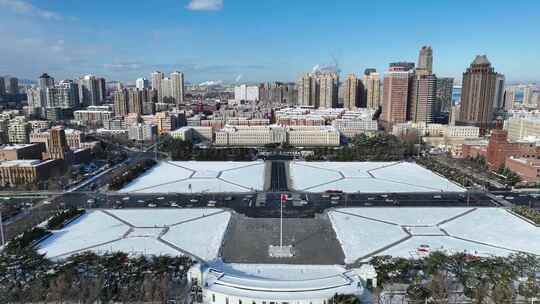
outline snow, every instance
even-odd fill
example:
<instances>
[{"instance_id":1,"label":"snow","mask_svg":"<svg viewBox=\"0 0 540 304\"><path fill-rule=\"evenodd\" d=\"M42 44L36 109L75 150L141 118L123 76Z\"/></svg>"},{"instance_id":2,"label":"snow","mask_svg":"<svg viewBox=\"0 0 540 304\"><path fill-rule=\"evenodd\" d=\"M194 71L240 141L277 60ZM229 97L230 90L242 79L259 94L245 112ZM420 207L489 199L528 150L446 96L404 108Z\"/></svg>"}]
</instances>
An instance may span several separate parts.
<instances>
[{"instance_id":1,"label":"snow","mask_svg":"<svg viewBox=\"0 0 540 304\"><path fill-rule=\"evenodd\" d=\"M167 245L162 243L155 239L150 238L138 237L128 237L130 238L123 239L110 243L100 246L92 248L91 251L100 254L119 252L123 252L138 255L144 255L148 256L155 255L181 256L183 254Z\"/></svg>"},{"instance_id":2,"label":"snow","mask_svg":"<svg viewBox=\"0 0 540 304\"><path fill-rule=\"evenodd\" d=\"M125 193L129 192L140 193L195 193L208 192L212 193L219 192L250 192L256 190L263 190L264 184L264 175L265 169L264 162L260 161L250 162L206 162L189 161L185 162L161 162L141 176L130 183L119 191Z\"/></svg>"},{"instance_id":3,"label":"snow","mask_svg":"<svg viewBox=\"0 0 540 304\"><path fill-rule=\"evenodd\" d=\"M427 255L431 252L438 251L446 252L447 254L460 253L466 253L478 256L506 256L512 253L511 251L469 242L450 237L415 236L378 254L379 255L390 255L395 257L412 258L420 258ZM423 253L422 252L421 246L429 245L427 252Z\"/></svg>"},{"instance_id":4,"label":"snow","mask_svg":"<svg viewBox=\"0 0 540 304\"><path fill-rule=\"evenodd\" d=\"M457 219L441 226L451 235L465 239L516 250L536 254L540 254L540 228L535 226L503 209L493 208L484 208L476 210L465 217Z\"/></svg>"},{"instance_id":5,"label":"snow","mask_svg":"<svg viewBox=\"0 0 540 304\"><path fill-rule=\"evenodd\" d=\"M471 208L455 208L433 207L426 208L416 207L406 208L408 207L398 208L348 208L338 209L341 211L357 215L405 226L418 226L435 225L446 220L462 214L474 209Z\"/></svg>"},{"instance_id":6,"label":"snow","mask_svg":"<svg viewBox=\"0 0 540 304\"><path fill-rule=\"evenodd\" d=\"M373 170L369 172L378 179L384 179L407 184L410 183L416 185L421 185L424 187L432 189L432 191L437 191L460 192L464 190L462 187L460 187L446 179L416 164L412 163L401 162L397 164Z\"/></svg>"},{"instance_id":7,"label":"snow","mask_svg":"<svg viewBox=\"0 0 540 304\"><path fill-rule=\"evenodd\" d=\"M195 172L177 166L172 163L168 162L162 162L150 169L120 190L120 192L140 192L140 190L165 184L180 180L189 178Z\"/></svg>"},{"instance_id":8,"label":"snow","mask_svg":"<svg viewBox=\"0 0 540 304\"><path fill-rule=\"evenodd\" d=\"M327 183L341 179L342 177L339 172L321 168L313 167L308 163L290 162L290 178L292 181L292 188L299 190L303 190L310 187Z\"/></svg>"},{"instance_id":9,"label":"snow","mask_svg":"<svg viewBox=\"0 0 540 304\"><path fill-rule=\"evenodd\" d=\"M504 256L521 251L534 254L540 254L540 228L531 224L501 208L340 208L328 213L337 236L345 255L345 263L351 263L359 259L368 260L374 255L390 255L408 258L413 257L421 257L422 253L418 250L422 245L426 245L427 251L441 250L449 253L464 252L476 255L485 256L489 255Z\"/></svg>"},{"instance_id":10,"label":"snow","mask_svg":"<svg viewBox=\"0 0 540 304\"><path fill-rule=\"evenodd\" d=\"M229 264L223 263L214 263L210 266L233 276L239 276L286 281L306 280L310 280L338 275L347 271L344 267L336 265L319 265L267 264L243 264L233 263Z\"/></svg>"},{"instance_id":11,"label":"snow","mask_svg":"<svg viewBox=\"0 0 540 304\"><path fill-rule=\"evenodd\" d=\"M185 252L193 254L204 259L212 260L217 258L218 252L231 215L229 212L217 209L124 209L122 210L109 210L91 211L63 229L55 232L52 236L39 244L39 252L44 253L50 258L61 258L84 251L92 251L99 253L122 251L128 253L154 255L181 255Z\"/></svg>"},{"instance_id":12,"label":"snow","mask_svg":"<svg viewBox=\"0 0 540 304\"><path fill-rule=\"evenodd\" d=\"M259 163L239 168L239 169L223 171L220 177L223 180L255 190L262 191L264 186L264 173L265 167L264 163Z\"/></svg>"},{"instance_id":13,"label":"snow","mask_svg":"<svg viewBox=\"0 0 540 304\"><path fill-rule=\"evenodd\" d=\"M100 211L89 211L66 227L61 230L55 231L52 236L40 243L38 247L38 251L44 254L48 257L52 258L70 253L71 251L84 249L121 238L130 228L121 222L111 217Z\"/></svg>"},{"instance_id":14,"label":"snow","mask_svg":"<svg viewBox=\"0 0 540 304\"><path fill-rule=\"evenodd\" d=\"M345 263L352 263L362 257L370 254L388 245L408 237L408 235L399 226L366 219L356 216L334 211L330 211L328 214L331 220L338 239L345 255Z\"/></svg>"},{"instance_id":15,"label":"snow","mask_svg":"<svg viewBox=\"0 0 540 304\"><path fill-rule=\"evenodd\" d=\"M231 216L230 212L224 212L213 215L172 227L166 234L162 236L162 239L196 256L208 261L217 259L220 247Z\"/></svg>"},{"instance_id":16,"label":"snow","mask_svg":"<svg viewBox=\"0 0 540 304\"><path fill-rule=\"evenodd\" d=\"M444 191L455 192L462 192L464 189L444 178L414 163L398 162L290 162L290 169L293 189L315 192L323 192L327 190L341 190L348 193L361 192L367 193L404 192L440 192Z\"/></svg>"},{"instance_id":17,"label":"snow","mask_svg":"<svg viewBox=\"0 0 540 304\"><path fill-rule=\"evenodd\" d=\"M106 212L118 217L136 227L160 227L169 226L211 214L222 212L222 209L172 209L168 210L144 208L146 209L121 209L107 210Z\"/></svg>"}]
</instances>

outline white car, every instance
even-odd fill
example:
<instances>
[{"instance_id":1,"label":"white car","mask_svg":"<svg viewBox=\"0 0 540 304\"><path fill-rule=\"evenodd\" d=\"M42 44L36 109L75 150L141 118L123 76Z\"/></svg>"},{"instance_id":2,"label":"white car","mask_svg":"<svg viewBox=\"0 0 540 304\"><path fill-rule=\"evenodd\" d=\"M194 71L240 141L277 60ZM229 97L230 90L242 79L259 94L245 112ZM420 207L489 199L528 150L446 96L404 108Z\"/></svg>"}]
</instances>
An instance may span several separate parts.
<instances>
[{"instance_id":1,"label":"white car","mask_svg":"<svg viewBox=\"0 0 540 304\"><path fill-rule=\"evenodd\" d=\"M176 202L172 202L170 205L171 207L178 208L179 206Z\"/></svg>"},{"instance_id":2,"label":"white car","mask_svg":"<svg viewBox=\"0 0 540 304\"><path fill-rule=\"evenodd\" d=\"M162 197L158 197L157 200L163 200L166 198Z\"/></svg>"},{"instance_id":3,"label":"white car","mask_svg":"<svg viewBox=\"0 0 540 304\"><path fill-rule=\"evenodd\" d=\"M127 201L131 198L129 197L125 197L121 199L124 201Z\"/></svg>"},{"instance_id":4,"label":"white car","mask_svg":"<svg viewBox=\"0 0 540 304\"><path fill-rule=\"evenodd\" d=\"M147 205L149 208L155 208L158 206L154 203L151 203Z\"/></svg>"}]
</instances>

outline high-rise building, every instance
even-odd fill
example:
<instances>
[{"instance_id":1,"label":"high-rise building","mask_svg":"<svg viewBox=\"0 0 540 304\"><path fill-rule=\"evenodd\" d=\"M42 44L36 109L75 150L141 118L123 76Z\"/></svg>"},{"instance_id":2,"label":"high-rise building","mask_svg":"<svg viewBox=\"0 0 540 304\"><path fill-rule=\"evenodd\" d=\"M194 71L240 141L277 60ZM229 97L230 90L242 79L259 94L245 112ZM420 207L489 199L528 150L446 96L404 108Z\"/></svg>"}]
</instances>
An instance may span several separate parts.
<instances>
[{"instance_id":1,"label":"high-rise building","mask_svg":"<svg viewBox=\"0 0 540 304\"><path fill-rule=\"evenodd\" d=\"M435 111L438 113L444 112L445 113L449 113L453 105L452 100L452 95L454 79L452 78L437 78L437 103Z\"/></svg>"},{"instance_id":2,"label":"high-rise building","mask_svg":"<svg viewBox=\"0 0 540 304\"><path fill-rule=\"evenodd\" d=\"M489 61L485 55L478 55L463 74L462 89L459 120L457 124L479 126L483 133L492 121L496 88L497 74Z\"/></svg>"},{"instance_id":3,"label":"high-rise building","mask_svg":"<svg viewBox=\"0 0 540 304\"><path fill-rule=\"evenodd\" d=\"M184 103L184 74L180 72L176 71L172 73L171 74L170 76L171 80L172 97L173 99L178 108L179 105Z\"/></svg>"},{"instance_id":4,"label":"high-rise building","mask_svg":"<svg viewBox=\"0 0 540 304\"><path fill-rule=\"evenodd\" d=\"M382 107L382 119L385 127L388 128L397 123L402 123L407 121L408 113L408 104L410 92L410 84L414 73L411 72L410 64L391 64L389 71L385 74Z\"/></svg>"},{"instance_id":5,"label":"high-rise building","mask_svg":"<svg viewBox=\"0 0 540 304\"><path fill-rule=\"evenodd\" d=\"M368 109L377 109L380 104L380 96L381 98L380 86L381 82L379 73L377 73L375 69L366 69L364 73L364 85L365 91L364 96L366 105Z\"/></svg>"},{"instance_id":6,"label":"high-rise building","mask_svg":"<svg viewBox=\"0 0 540 304\"><path fill-rule=\"evenodd\" d=\"M497 73L496 80L494 99L493 105L495 111L504 109L504 102L505 82L505 76L502 74Z\"/></svg>"},{"instance_id":7,"label":"high-rise building","mask_svg":"<svg viewBox=\"0 0 540 304\"><path fill-rule=\"evenodd\" d=\"M10 143L15 144L25 144L29 143L29 136L31 131L31 127L29 123L23 120L16 119L10 122L8 126L8 139Z\"/></svg>"},{"instance_id":8,"label":"high-rise building","mask_svg":"<svg viewBox=\"0 0 540 304\"><path fill-rule=\"evenodd\" d=\"M143 91L135 88L136 89L130 89L128 92L128 97L129 101L128 108L128 112L131 113L139 114L139 115L143 114Z\"/></svg>"},{"instance_id":9,"label":"high-rise building","mask_svg":"<svg viewBox=\"0 0 540 304\"><path fill-rule=\"evenodd\" d=\"M105 78L96 78L97 85L98 99L98 104L100 104L104 102L106 98L107 95L106 82Z\"/></svg>"},{"instance_id":10,"label":"high-rise building","mask_svg":"<svg viewBox=\"0 0 540 304\"><path fill-rule=\"evenodd\" d=\"M311 74L307 73L299 80L298 85L298 104L301 106L315 106L316 95L313 95L313 92L317 92L317 86L315 81Z\"/></svg>"},{"instance_id":11,"label":"high-rise building","mask_svg":"<svg viewBox=\"0 0 540 304\"><path fill-rule=\"evenodd\" d=\"M100 83L96 77L92 75L87 75L79 80L79 103L86 106L93 106L100 105L102 101L103 92L99 92L101 91Z\"/></svg>"},{"instance_id":12,"label":"high-rise building","mask_svg":"<svg viewBox=\"0 0 540 304\"><path fill-rule=\"evenodd\" d=\"M249 86L245 84L241 84L243 85L235 86L234 91L235 100L253 101L257 101L260 99L259 92L259 87L257 86Z\"/></svg>"},{"instance_id":13,"label":"high-rise building","mask_svg":"<svg viewBox=\"0 0 540 304\"><path fill-rule=\"evenodd\" d=\"M349 74L344 84L344 93L343 98L344 104L344 108L350 110L355 110L360 107L360 108L365 107L364 94L364 90L362 82L353 74Z\"/></svg>"},{"instance_id":14,"label":"high-rise building","mask_svg":"<svg viewBox=\"0 0 540 304\"><path fill-rule=\"evenodd\" d=\"M51 108L72 109L78 105L79 97L79 89L77 84L72 81L65 80L56 85L51 86L53 87L45 87L45 108Z\"/></svg>"},{"instance_id":15,"label":"high-rise building","mask_svg":"<svg viewBox=\"0 0 540 304\"><path fill-rule=\"evenodd\" d=\"M54 87L55 82L54 78L50 76L46 73L43 73L39 78L39 88L43 89L41 90L45 90L48 88Z\"/></svg>"},{"instance_id":16,"label":"high-rise building","mask_svg":"<svg viewBox=\"0 0 540 304\"><path fill-rule=\"evenodd\" d=\"M162 79L161 80L161 85L162 101L160 102L167 103L174 103L174 101L172 97L172 81L170 78L166 77Z\"/></svg>"},{"instance_id":17,"label":"high-rise building","mask_svg":"<svg viewBox=\"0 0 540 304\"><path fill-rule=\"evenodd\" d=\"M67 156L69 155L70 149L67 143L65 131L63 127L52 127L49 132L50 135L48 141L47 148L48 146L48 155L50 159L60 159L64 160L68 158Z\"/></svg>"},{"instance_id":18,"label":"high-rise building","mask_svg":"<svg viewBox=\"0 0 540 304\"><path fill-rule=\"evenodd\" d=\"M435 75L431 74L417 74L413 78L410 95L409 110L409 117L412 122L421 122L432 123L435 115L436 95L436 91L437 79Z\"/></svg>"},{"instance_id":19,"label":"high-rise building","mask_svg":"<svg viewBox=\"0 0 540 304\"><path fill-rule=\"evenodd\" d=\"M159 71L156 71L151 74L151 76L152 88L157 91L157 94L158 102L162 104L163 100L162 81L164 77L164 73L163 73Z\"/></svg>"},{"instance_id":20,"label":"high-rise building","mask_svg":"<svg viewBox=\"0 0 540 304\"><path fill-rule=\"evenodd\" d=\"M504 109L508 111L512 109L513 107L513 105L516 101L516 88L514 87L510 87L505 89L504 98Z\"/></svg>"},{"instance_id":21,"label":"high-rise building","mask_svg":"<svg viewBox=\"0 0 540 304\"><path fill-rule=\"evenodd\" d=\"M4 96L6 93L6 88L5 79L4 77L0 77L0 96Z\"/></svg>"},{"instance_id":22,"label":"high-rise building","mask_svg":"<svg viewBox=\"0 0 540 304\"><path fill-rule=\"evenodd\" d=\"M418 61L417 70L422 70L424 71L428 74L433 74L433 52L431 46L423 46L420 51Z\"/></svg>"},{"instance_id":23,"label":"high-rise building","mask_svg":"<svg viewBox=\"0 0 540 304\"><path fill-rule=\"evenodd\" d=\"M338 77L336 73L325 73L317 76L319 87L319 107L326 108L337 108L338 98Z\"/></svg>"},{"instance_id":24,"label":"high-rise building","mask_svg":"<svg viewBox=\"0 0 540 304\"><path fill-rule=\"evenodd\" d=\"M523 104L530 107L536 107L536 105L534 102L533 95L536 88L532 85L525 85L523 89Z\"/></svg>"},{"instance_id":25,"label":"high-rise building","mask_svg":"<svg viewBox=\"0 0 540 304\"><path fill-rule=\"evenodd\" d=\"M13 95L18 94L19 92L19 90L18 79L14 77L10 77L7 81L7 93Z\"/></svg>"},{"instance_id":26,"label":"high-rise building","mask_svg":"<svg viewBox=\"0 0 540 304\"><path fill-rule=\"evenodd\" d=\"M148 79L144 78L138 78L136 81L136 88L140 90L142 90L146 89L150 87L150 83L149 83Z\"/></svg>"},{"instance_id":27,"label":"high-rise building","mask_svg":"<svg viewBox=\"0 0 540 304\"><path fill-rule=\"evenodd\" d=\"M115 116L119 117L122 116L126 116L129 112L129 100L128 93L126 89L122 89L122 90L115 91L113 95L114 109Z\"/></svg>"}]
</instances>

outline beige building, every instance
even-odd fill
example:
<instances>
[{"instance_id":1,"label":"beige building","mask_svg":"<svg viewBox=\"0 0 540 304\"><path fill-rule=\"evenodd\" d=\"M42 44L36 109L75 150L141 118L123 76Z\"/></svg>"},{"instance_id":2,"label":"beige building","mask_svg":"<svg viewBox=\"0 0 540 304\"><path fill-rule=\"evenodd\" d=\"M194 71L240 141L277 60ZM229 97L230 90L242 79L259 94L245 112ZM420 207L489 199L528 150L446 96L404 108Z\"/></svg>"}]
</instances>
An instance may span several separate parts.
<instances>
[{"instance_id":1,"label":"beige building","mask_svg":"<svg viewBox=\"0 0 540 304\"><path fill-rule=\"evenodd\" d=\"M31 131L31 127L29 123L25 121L21 120L13 120L8 126L8 139L10 143L15 144L24 144L29 143L29 135Z\"/></svg>"},{"instance_id":2,"label":"beige building","mask_svg":"<svg viewBox=\"0 0 540 304\"><path fill-rule=\"evenodd\" d=\"M374 70L367 70L364 76L364 85L365 91L366 105L368 109L377 109L380 104L381 89L380 91L381 84L380 75Z\"/></svg>"},{"instance_id":3,"label":"beige building","mask_svg":"<svg viewBox=\"0 0 540 304\"><path fill-rule=\"evenodd\" d=\"M343 99L343 107L348 110L355 110L362 105L362 99L364 91L362 83L359 80L354 74L350 74L345 81L343 88L344 88Z\"/></svg>"},{"instance_id":4,"label":"beige building","mask_svg":"<svg viewBox=\"0 0 540 304\"><path fill-rule=\"evenodd\" d=\"M509 140L513 141L517 141L528 138L535 138L540 140L540 119L532 117L511 117L505 122L505 126L508 132Z\"/></svg>"},{"instance_id":5,"label":"beige building","mask_svg":"<svg viewBox=\"0 0 540 304\"><path fill-rule=\"evenodd\" d=\"M284 127L274 126L226 126L226 127L216 132L215 137L215 144L223 146L261 146L269 144L279 144L285 142L286 138Z\"/></svg>"},{"instance_id":6,"label":"beige building","mask_svg":"<svg viewBox=\"0 0 540 304\"><path fill-rule=\"evenodd\" d=\"M296 126L288 128L287 133L287 144L294 146L340 146L340 135L339 131L335 128L331 126L311 127L313 126Z\"/></svg>"},{"instance_id":7,"label":"beige building","mask_svg":"<svg viewBox=\"0 0 540 304\"><path fill-rule=\"evenodd\" d=\"M36 159L41 159L42 155L44 151L44 145L37 143L32 144L7 145L0 147L0 161L11 160L20 160L27 159L25 160L31 159L35 160Z\"/></svg>"},{"instance_id":8,"label":"beige building","mask_svg":"<svg viewBox=\"0 0 540 304\"><path fill-rule=\"evenodd\" d=\"M41 180L44 180L50 177L55 167L58 167L59 161L55 160L39 161L41 160L14 160L12 161L6 161L0 162L0 186L5 187L12 187L17 185L34 184Z\"/></svg>"},{"instance_id":9,"label":"beige building","mask_svg":"<svg viewBox=\"0 0 540 304\"><path fill-rule=\"evenodd\" d=\"M64 130L67 144L71 149L77 149L81 148L81 143L83 140L83 136L82 132L77 130L71 129ZM30 134L30 143L45 143L47 151L49 149L48 145L51 137L50 131L46 131L42 132L34 132Z\"/></svg>"}]
</instances>

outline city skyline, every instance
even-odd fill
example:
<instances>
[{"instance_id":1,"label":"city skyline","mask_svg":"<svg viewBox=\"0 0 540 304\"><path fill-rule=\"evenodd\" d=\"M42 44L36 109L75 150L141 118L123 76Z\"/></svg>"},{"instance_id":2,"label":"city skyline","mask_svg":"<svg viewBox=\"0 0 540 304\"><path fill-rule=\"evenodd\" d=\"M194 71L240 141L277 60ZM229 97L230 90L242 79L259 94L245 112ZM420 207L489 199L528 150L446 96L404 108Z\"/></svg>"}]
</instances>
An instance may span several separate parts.
<instances>
[{"instance_id":1,"label":"city skyline","mask_svg":"<svg viewBox=\"0 0 540 304\"><path fill-rule=\"evenodd\" d=\"M540 80L534 50L539 47L532 37L538 36L540 25L533 8L539 4L522 1L487 6L481 3L439 1L428 5L417 2L358 3L352 2L333 4L317 1L288 3L242 2L207 0L162 1L158 7L151 3L140 3L130 6L125 2L106 3L98 0L93 7L84 7L63 1L0 0L0 32L5 42L0 49L0 75L11 75L34 80L45 71L59 79L76 78L86 74L95 74L111 80L133 82L140 77L148 77L153 70L168 72L176 70L186 73L186 82L222 81L226 82L295 81L314 66L338 63L342 78L351 73L361 76L365 68L373 67L380 71L385 71L391 61L416 61L418 48L429 44L433 49L433 70L439 76L454 77L459 84L464 70L476 55L486 54L497 70L507 75L508 83ZM490 21L519 19L520 30L516 31L502 23ZM462 4L466 4L467 10L455 10ZM319 24L315 27L305 26L315 21ZM440 18L440 11L445 11L446 18ZM505 37L505 44L501 43L500 37Z\"/></svg>"}]
</instances>

